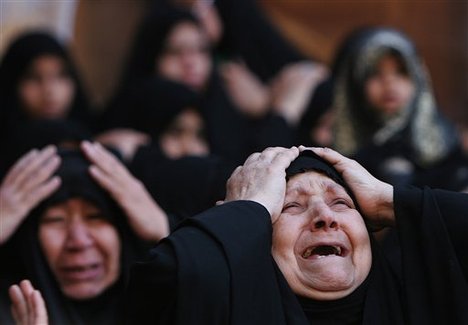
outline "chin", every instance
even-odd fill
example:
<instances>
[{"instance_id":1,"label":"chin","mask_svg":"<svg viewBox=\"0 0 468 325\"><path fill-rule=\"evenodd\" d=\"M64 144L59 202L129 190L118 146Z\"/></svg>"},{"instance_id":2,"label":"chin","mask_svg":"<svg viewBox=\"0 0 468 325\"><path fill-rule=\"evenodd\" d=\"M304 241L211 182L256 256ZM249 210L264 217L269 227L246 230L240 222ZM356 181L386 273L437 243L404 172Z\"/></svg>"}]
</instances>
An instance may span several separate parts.
<instances>
[{"instance_id":1,"label":"chin","mask_svg":"<svg viewBox=\"0 0 468 325\"><path fill-rule=\"evenodd\" d=\"M63 294L67 297L74 300L86 300L94 298L98 296L103 293L106 288L101 286L98 286L94 284L81 284L77 285L67 286L62 289Z\"/></svg>"}]
</instances>

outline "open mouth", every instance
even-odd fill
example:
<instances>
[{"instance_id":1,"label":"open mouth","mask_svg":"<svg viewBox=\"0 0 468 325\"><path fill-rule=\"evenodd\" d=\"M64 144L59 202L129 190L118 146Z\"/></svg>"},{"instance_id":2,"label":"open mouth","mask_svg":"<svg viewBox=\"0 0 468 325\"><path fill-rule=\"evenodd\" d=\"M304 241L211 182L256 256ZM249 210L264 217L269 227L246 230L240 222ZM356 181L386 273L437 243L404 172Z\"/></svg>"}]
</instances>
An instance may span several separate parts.
<instances>
[{"instance_id":1,"label":"open mouth","mask_svg":"<svg viewBox=\"0 0 468 325\"><path fill-rule=\"evenodd\" d=\"M100 274L102 265L98 263L93 264L84 265L76 266L72 266L62 267L61 269L62 273L67 279L72 280L83 280L93 278Z\"/></svg>"},{"instance_id":2,"label":"open mouth","mask_svg":"<svg viewBox=\"0 0 468 325\"><path fill-rule=\"evenodd\" d=\"M343 247L339 245L319 245L315 246L309 247L301 254L304 259L307 259L311 257L316 257L318 258L333 255L342 257L346 255L346 249Z\"/></svg>"}]
</instances>

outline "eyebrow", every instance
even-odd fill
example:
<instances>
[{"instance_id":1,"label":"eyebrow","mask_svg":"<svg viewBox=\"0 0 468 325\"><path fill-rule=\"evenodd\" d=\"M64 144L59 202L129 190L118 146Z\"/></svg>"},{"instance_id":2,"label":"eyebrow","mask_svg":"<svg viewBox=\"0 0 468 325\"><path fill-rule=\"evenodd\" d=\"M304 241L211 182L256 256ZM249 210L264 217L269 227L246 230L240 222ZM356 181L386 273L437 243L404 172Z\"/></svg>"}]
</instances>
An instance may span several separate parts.
<instances>
[{"instance_id":1,"label":"eyebrow","mask_svg":"<svg viewBox=\"0 0 468 325\"><path fill-rule=\"evenodd\" d=\"M351 197L345 188L330 179L329 181L322 181L321 183L321 187L324 188L324 192L333 194L337 195L341 195L345 194L346 196L351 198ZM293 187L287 190L286 193L285 197L292 194L293 193L300 195L304 194L308 194L310 191L308 187L301 184Z\"/></svg>"}]
</instances>

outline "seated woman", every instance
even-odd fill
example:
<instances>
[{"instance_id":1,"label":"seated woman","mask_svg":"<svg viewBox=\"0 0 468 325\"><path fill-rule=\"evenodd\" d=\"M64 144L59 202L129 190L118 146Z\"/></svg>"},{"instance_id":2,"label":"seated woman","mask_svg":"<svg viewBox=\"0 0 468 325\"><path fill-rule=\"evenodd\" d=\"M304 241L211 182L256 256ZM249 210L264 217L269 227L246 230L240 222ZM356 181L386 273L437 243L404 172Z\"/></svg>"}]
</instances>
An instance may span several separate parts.
<instances>
[{"instance_id":1,"label":"seated woman","mask_svg":"<svg viewBox=\"0 0 468 325\"><path fill-rule=\"evenodd\" d=\"M21 263L15 274L7 274L13 282L26 278L42 293L47 311L50 322L54 324L117 324L122 311L123 292L128 278L128 269L131 262L145 253L148 243L156 242L168 234L168 223L166 215L151 198L139 181L134 178L113 155L97 144L82 142L82 152L62 149L58 154L53 146L39 151L33 150L16 164L8 174L0 188L0 198L2 202L2 243L9 239L13 242L9 249L15 249L15 256ZM27 282L21 282L21 290L15 286L10 289L11 300L23 306L31 285ZM21 322L23 310L17 307L13 313L16 321ZM0 306L7 302L2 298ZM2 296L7 292L2 290Z\"/></svg>"},{"instance_id":2,"label":"seated woman","mask_svg":"<svg viewBox=\"0 0 468 325\"><path fill-rule=\"evenodd\" d=\"M252 154L242 166L236 169L227 184L227 194L224 203L182 223L173 233L151 251L151 261L134 266L129 286L127 322L143 324L325 324L337 323L362 324L428 324L445 323L462 324L468 322L468 288L467 284L468 260L466 253L468 221L468 198L466 194L415 188L395 188L376 179L357 163L329 149L294 148L270 148L261 153ZM402 278L397 278L372 240L370 230L394 225L398 230L402 245Z\"/></svg>"}]
</instances>

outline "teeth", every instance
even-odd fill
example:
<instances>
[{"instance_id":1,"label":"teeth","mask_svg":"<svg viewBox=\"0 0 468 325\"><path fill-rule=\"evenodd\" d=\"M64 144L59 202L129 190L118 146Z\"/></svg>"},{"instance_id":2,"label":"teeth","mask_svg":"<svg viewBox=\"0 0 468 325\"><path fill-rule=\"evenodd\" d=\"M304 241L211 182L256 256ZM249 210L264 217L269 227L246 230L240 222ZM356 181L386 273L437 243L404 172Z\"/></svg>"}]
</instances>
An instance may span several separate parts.
<instances>
[{"instance_id":1,"label":"teeth","mask_svg":"<svg viewBox=\"0 0 468 325\"><path fill-rule=\"evenodd\" d=\"M334 246L337 252L337 255L341 256L341 247L337 246Z\"/></svg>"},{"instance_id":2,"label":"teeth","mask_svg":"<svg viewBox=\"0 0 468 325\"><path fill-rule=\"evenodd\" d=\"M316 247L310 247L306 249L302 255L303 258L307 258L311 256L313 252ZM339 246L331 246L334 250L334 255L341 256L342 256L342 248ZM325 255L321 255L318 257L321 257L330 255L331 254L327 254Z\"/></svg>"},{"instance_id":3,"label":"teeth","mask_svg":"<svg viewBox=\"0 0 468 325\"><path fill-rule=\"evenodd\" d=\"M305 258L309 258L307 257L311 256L313 248L312 250L312 248L308 248L303 254L302 257Z\"/></svg>"}]
</instances>

